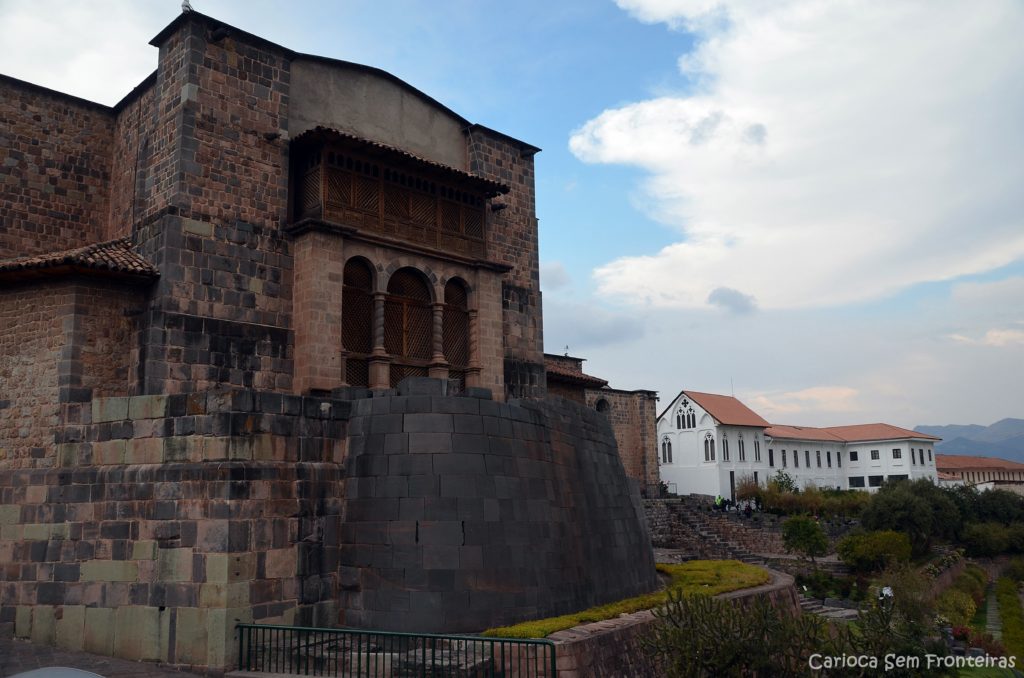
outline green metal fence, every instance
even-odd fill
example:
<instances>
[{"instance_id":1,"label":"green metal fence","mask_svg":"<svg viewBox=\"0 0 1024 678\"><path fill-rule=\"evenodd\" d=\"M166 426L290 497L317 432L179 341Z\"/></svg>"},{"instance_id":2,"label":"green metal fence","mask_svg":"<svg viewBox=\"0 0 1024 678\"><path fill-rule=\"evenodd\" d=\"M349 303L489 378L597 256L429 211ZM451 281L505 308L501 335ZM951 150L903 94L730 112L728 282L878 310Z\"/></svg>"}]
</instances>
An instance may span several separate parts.
<instances>
[{"instance_id":1,"label":"green metal fence","mask_svg":"<svg viewBox=\"0 0 1024 678\"><path fill-rule=\"evenodd\" d=\"M311 628L287 626L238 624L239 638L238 667L242 670L299 675L361 678L555 678L557 674L555 649L553 641L494 638L454 635L422 634L342 629Z\"/></svg>"}]
</instances>

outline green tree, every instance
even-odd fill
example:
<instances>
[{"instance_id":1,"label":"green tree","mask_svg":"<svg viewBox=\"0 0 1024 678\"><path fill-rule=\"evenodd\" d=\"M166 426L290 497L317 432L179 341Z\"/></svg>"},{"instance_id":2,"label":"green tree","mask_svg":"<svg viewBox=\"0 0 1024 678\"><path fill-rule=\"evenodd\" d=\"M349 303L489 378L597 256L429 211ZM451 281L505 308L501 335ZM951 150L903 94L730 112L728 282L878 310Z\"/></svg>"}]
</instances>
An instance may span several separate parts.
<instances>
[{"instance_id":1,"label":"green tree","mask_svg":"<svg viewBox=\"0 0 1024 678\"><path fill-rule=\"evenodd\" d=\"M837 544L837 552L841 559L852 569L859 572L876 572L889 565L909 561L911 553L911 545L908 536L902 532L886 530L848 535Z\"/></svg>"},{"instance_id":2,"label":"green tree","mask_svg":"<svg viewBox=\"0 0 1024 678\"><path fill-rule=\"evenodd\" d=\"M815 563L815 558L823 555L827 552L828 546L827 538L822 528L816 520L807 516L795 516L785 521L782 526L783 543L787 551L798 553Z\"/></svg>"}]
</instances>

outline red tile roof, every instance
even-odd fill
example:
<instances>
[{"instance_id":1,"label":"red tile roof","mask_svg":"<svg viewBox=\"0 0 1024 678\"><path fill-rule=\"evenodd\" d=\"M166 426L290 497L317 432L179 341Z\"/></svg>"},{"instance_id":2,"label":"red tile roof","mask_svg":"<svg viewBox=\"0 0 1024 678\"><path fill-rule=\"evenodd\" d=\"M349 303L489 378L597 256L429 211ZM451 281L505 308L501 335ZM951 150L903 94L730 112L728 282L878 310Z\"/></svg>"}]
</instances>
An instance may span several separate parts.
<instances>
[{"instance_id":1,"label":"red tile roof","mask_svg":"<svg viewBox=\"0 0 1024 678\"><path fill-rule=\"evenodd\" d=\"M490 195L505 194L510 191L510 187L506 184L416 155L400 148L331 128L320 126L301 133L295 138L295 142L307 139L319 139L328 141L339 140L348 142L355 146L378 151L383 151L391 155L396 155L428 169L438 170L475 184Z\"/></svg>"},{"instance_id":2,"label":"red tile roof","mask_svg":"<svg viewBox=\"0 0 1024 678\"><path fill-rule=\"evenodd\" d=\"M130 239L123 238L72 249L0 261L0 279L9 280L72 272L97 272L110 274L143 277L154 277L158 275L158 270L131 249Z\"/></svg>"},{"instance_id":3,"label":"red tile roof","mask_svg":"<svg viewBox=\"0 0 1024 678\"><path fill-rule=\"evenodd\" d=\"M843 439L823 428L783 425L773 425L765 430L765 435L776 438L829 442L844 442Z\"/></svg>"},{"instance_id":4,"label":"red tile roof","mask_svg":"<svg viewBox=\"0 0 1024 678\"><path fill-rule=\"evenodd\" d=\"M769 423L734 397L690 391L682 392L706 411L720 423L727 425L762 427L770 427Z\"/></svg>"},{"instance_id":5,"label":"red tile roof","mask_svg":"<svg viewBox=\"0 0 1024 678\"><path fill-rule=\"evenodd\" d=\"M935 436L906 429L883 423L875 423L871 424L865 424L842 426L826 427L822 429L847 442L859 442L879 440L906 439L908 438L937 441L942 439Z\"/></svg>"},{"instance_id":6,"label":"red tile roof","mask_svg":"<svg viewBox=\"0 0 1024 678\"><path fill-rule=\"evenodd\" d=\"M588 375L580 371L576 371L548 360L546 360L545 366L548 379L552 379L560 382L580 385L591 388L600 388L607 385L608 381Z\"/></svg>"},{"instance_id":7,"label":"red tile roof","mask_svg":"<svg viewBox=\"0 0 1024 678\"><path fill-rule=\"evenodd\" d=\"M999 458L964 455L958 455L936 454L936 466L938 470L1003 470L1024 471L1024 464Z\"/></svg>"}]
</instances>

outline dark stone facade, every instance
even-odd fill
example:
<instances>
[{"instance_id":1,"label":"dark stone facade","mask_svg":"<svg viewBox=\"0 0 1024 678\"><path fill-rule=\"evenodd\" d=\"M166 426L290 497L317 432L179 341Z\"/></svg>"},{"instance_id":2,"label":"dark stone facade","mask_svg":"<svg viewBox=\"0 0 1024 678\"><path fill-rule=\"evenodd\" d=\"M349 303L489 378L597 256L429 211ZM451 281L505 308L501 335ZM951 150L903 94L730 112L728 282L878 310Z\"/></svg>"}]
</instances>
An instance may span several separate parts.
<instances>
[{"instance_id":1,"label":"dark stone facade","mask_svg":"<svg viewBox=\"0 0 1024 678\"><path fill-rule=\"evenodd\" d=\"M611 428L600 414L569 401L516 401L506 404L487 399L413 395L356 401L349 427L349 465L342 536L343 621L351 626L394 629L473 632L487 627L562 614L650 591L657 583L637 486L624 475Z\"/></svg>"}]
</instances>

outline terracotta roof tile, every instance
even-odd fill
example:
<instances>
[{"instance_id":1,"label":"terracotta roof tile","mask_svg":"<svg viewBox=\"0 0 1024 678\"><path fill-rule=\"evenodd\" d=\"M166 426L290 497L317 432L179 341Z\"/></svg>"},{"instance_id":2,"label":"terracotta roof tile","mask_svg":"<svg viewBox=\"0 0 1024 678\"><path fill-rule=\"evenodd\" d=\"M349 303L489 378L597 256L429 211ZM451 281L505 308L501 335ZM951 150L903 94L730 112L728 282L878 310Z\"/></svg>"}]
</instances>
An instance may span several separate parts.
<instances>
[{"instance_id":1,"label":"terracotta roof tile","mask_svg":"<svg viewBox=\"0 0 1024 678\"><path fill-rule=\"evenodd\" d=\"M546 372L549 379L553 378L557 381L583 385L589 387L596 388L600 388L607 385L608 381L582 373L582 371L578 372L552 362L548 361L545 364Z\"/></svg>"},{"instance_id":2,"label":"terracotta roof tile","mask_svg":"<svg viewBox=\"0 0 1024 678\"><path fill-rule=\"evenodd\" d=\"M829 442L844 442L843 439L823 428L783 425L774 424L765 430L765 435L776 438Z\"/></svg>"},{"instance_id":3,"label":"terracotta roof tile","mask_svg":"<svg viewBox=\"0 0 1024 678\"><path fill-rule=\"evenodd\" d=\"M938 441L942 439L928 434L913 431L884 423L873 423L871 424L864 424L843 426L825 427L823 429L847 442L858 442L880 440L905 439L909 438Z\"/></svg>"},{"instance_id":4,"label":"terracotta roof tile","mask_svg":"<svg viewBox=\"0 0 1024 678\"><path fill-rule=\"evenodd\" d=\"M1024 463L1016 462L999 458L964 455L956 455L936 454L936 466L938 470L966 470L983 469L1024 471Z\"/></svg>"},{"instance_id":5,"label":"terracotta roof tile","mask_svg":"<svg viewBox=\"0 0 1024 678\"><path fill-rule=\"evenodd\" d=\"M0 261L0 278L7 279L31 277L27 274L40 274L69 271L80 272L85 270L144 277L154 277L158 275L158 270L131 249L130 239L123 238L72 249Z\"/></svg>"},{"instance_id":6,"label":"terracotta roof tile","mask_svg":"<svg viewBox=\"0 0 1024 678\"><path fill-rule=\"evenodd\" d=\"M413 154L403 149L328 127L319 126L301 133L295 138L296 142L317 137L329 140L342 140L364 148L373 149L400 156L417 164L432 169L441 171L475 183L491 195L504 194L510 192L510 187L503 183Z\"/></svg>"},{"instance_id":7,"label":"terracotta roof tile","mask_svg":"<svg viewBox=\"0 0 1024 678\"><path fill-rule=\"evenodd\" d=\"M682 392L722 424L729 425L760 427L768 427L772 425L750 409L735 397L691 391Z\"/></svg>"}]
</instances>

